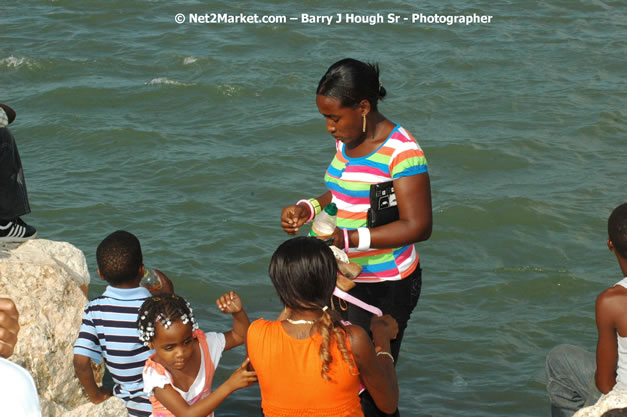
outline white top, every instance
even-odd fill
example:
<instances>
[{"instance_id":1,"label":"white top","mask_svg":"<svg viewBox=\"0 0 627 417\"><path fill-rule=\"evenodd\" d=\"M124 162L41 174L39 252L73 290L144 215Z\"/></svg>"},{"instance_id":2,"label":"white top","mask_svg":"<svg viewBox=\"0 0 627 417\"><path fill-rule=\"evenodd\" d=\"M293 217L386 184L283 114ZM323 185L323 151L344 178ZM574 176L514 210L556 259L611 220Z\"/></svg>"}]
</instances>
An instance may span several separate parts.
<instances>
[{"instance_id":1,"label":"white top","mask_svg":"<svg viewBox=\"0 0 627 417\"><path fill-rule=\"evenodd\" d=\"M627 390L627 337L622 337L617 333L618 352L617 371L616 384L614 388L615 389ZM627 289L627 277L625 277L614 286L619 285Z\"/></svg>"},{"instance_id":2,"label":"white top","mask_svg":"<svg viewBox=\"0 0 627 417\"><path fill-rule=\"evenodd\" d=\"M201 393L205 385L205 358L201 347L201 362L198 374L195 380L187 392L177 388L173 383L172 375L167 370L165 375L159 374L154 368L146 367L143 371L144 391L149 395L154 395L153 391L155 387L164 388L165 385L171 385L188 403ZM206 333L208 347L212 362L215 368L217 367L226 343L225 338L223 333L208 332Z\"/></svg>"},{"instance_id":3,"label":"white top","mask_svg":"<svg viewBox=\"0 0 627 417\"><path fill-rule=\"evenodd\" d=\"M595 404L591 406L579 409L572 417L599 417L609 410L618 409L627 407L627 337L621 337L617 332L618 349L617 374L615 386L607 394L603 394ZM627 277L626 277L614 285L627 288Z\"/></svg>"},{"instance_id":4,"label":"white top","mask_svg":"<svg viewBox=\"0 0 627 417\"><path fill-rule=\"evenodd\" d=\"M1 106L0 109L0 128L5 127L8 125L8 117L5 111Z\"/></svg>"},{"instance_id":5,"label":"white top","mask_svg":"<svg viewBox=\"0 0 627 417\"><path fill-rule=\"evenodd\" d=\"M3 358L0 358L0 406L2 409L2 415L14 417L41 417L40 405L36 387L32 377L27 370L18 365Z\"/></svg>"}]
</instances>

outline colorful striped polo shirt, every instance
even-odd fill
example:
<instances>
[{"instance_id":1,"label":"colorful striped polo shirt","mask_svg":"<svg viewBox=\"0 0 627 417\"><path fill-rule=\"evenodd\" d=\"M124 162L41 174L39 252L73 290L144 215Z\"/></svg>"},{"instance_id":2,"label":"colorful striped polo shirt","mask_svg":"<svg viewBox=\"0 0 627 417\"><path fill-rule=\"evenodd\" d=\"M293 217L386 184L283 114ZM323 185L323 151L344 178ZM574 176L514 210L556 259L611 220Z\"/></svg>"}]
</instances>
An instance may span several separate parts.
<instances>
[{"instance_id":1,"label":"colorful striped polo shirt","mask_svg":"<svg viewBox=\"0 0 627 417\"><path fill-rule=\"evenodd\" d=\"M153 352L140 341L136 323L139 309L143 302L152 295L143 287L124 289L108 286L103 295L89 302L84 311L78 337L74 345L74 354L86 356L99 364L103 358L115 384L114 389L114 394L125 402L130 416L149 417L152 412L152 407L147 396L143 391L142 371L146 360Z\"/></svg>"},{"instance_id":2,"label":"colorful striped polo shirt","mask_svg":"<svg viewBox=\"0 0 627 417\"><path fill-rule=\"evenodd\" d=\"M337 151L325 174L324 180L327 187L332 192L332 200L338 207L337 226L341 228L353 229L367 226L367 212L370 207L369 197L371 184L385 182L407 176L416 175L428 172L426 159L424 153L412 135L397 124L384 143L375 151L369 155L357 158L348 157L344 151L344 143L337 141ZM413 244L404 247L361 251L351 248L348 254L352 261L362 266L362 273L353 281L358 282L377 282L389 280L400 280L410 275L415 269L420 260Z\"/></svg>"}]
</instances>

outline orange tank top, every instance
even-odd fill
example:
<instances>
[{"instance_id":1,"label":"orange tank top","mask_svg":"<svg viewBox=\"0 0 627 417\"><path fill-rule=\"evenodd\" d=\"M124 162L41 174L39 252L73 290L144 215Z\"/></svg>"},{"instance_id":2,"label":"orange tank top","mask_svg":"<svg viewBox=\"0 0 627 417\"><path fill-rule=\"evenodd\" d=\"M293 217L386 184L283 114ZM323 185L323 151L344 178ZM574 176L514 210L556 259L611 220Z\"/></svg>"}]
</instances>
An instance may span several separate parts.
<instances>
[{"instance_id":1,"label":"orange tank top","mask_svg":"<svg viewBox=\"0 0 627 417\"><path fill-rule=\"evenodd\" d=\"M292 337L284 330L281 322L259 319L250 325L247 338L248 354L257 374L261 392L263 413L267 417L363 417L359 398L360 382L359 375L353 375L348 364L344 360L336 343L332 343L330 349L332 360L328 374L331 380L326 380L321 376L322 362L318 353L322 340L321 336L317 334L309 338L300 340ZM347 346L350 347L347 337Z\"/></svg>"}]
</instances>

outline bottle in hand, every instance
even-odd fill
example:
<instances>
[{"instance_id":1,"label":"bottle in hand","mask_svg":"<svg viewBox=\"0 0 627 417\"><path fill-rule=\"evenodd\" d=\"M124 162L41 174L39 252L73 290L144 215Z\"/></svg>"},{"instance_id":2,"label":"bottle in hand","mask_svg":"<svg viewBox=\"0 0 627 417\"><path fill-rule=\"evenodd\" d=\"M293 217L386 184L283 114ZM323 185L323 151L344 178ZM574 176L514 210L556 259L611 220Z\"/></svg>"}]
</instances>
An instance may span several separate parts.
<instances>
[{"instance_id":1,"label":"bottle in hand","mask_svg":"<svg viewBox=\"0 0 627 417\"><path fill-rule=\"evenodd\" d=\"M316 237L320 239L326 239L330 237L333 233L336 227L336 223L337 213L338 209L335 203L329 203L324 209L324 210L317 215L313 221L311 229L309 235Z\"/></svg>"},{"instance_id":2,"label":"bottle in hand","mask_svg":"<svg viewBox=\"0 0 627 417\"><path fill-rule=\"evenodd\" d=\"M160 278L157 274L154 269L145 268L145 272L144 276L140 282L140 285L146 288L151 291L154 290L159 290L162 286L162 282Z\"/></svg>"}]
</instances>

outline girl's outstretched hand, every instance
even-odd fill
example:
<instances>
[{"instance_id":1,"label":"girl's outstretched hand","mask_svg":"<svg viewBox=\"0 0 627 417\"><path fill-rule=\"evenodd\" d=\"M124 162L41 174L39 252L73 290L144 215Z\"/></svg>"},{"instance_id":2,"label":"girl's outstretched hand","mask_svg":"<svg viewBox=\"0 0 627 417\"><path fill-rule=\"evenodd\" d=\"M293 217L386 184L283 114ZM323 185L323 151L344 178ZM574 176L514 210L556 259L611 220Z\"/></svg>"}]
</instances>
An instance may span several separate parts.
<instances>
[{"instance_id":1,"label":"girl's outstretched hand","mask_svg":"<svg viewBox=\"0 0 627 417\"><path fill-rule=\"evenodd\" d=\"M233 391L250 386L257 381L256 371L248 371L247 368L249 364L250 359L247 357L242 364L228 379L224 384L229 386L229 388Z\"/></svg>"},{"instance_id":2,"label":"girl's outstretched hand","mask_svg":"<svg viewBox=\"0 0 627 417\"><path fill-rule=\"evenodd\" d=\"M234 314L242 311L243 307L242 302L240 298L234 291L230 291L230 292L223 295L217 299L216 304L220 310L224 313Z\"/></svg>"},{"instance_id":3,"label":"girl's outstretched hand","mask_svg":"<svg viewBox=\"0 0 627 417\"><path fill-rule=\"evenodd\" d=\"M310 210L306 207L302 205L291 205L286 207L282 210L281 219L281 225L286 232L290 235L295 235L298 233L299 227L303 225L310 216L311 215Z\"/></svg>"}]
</instances>

